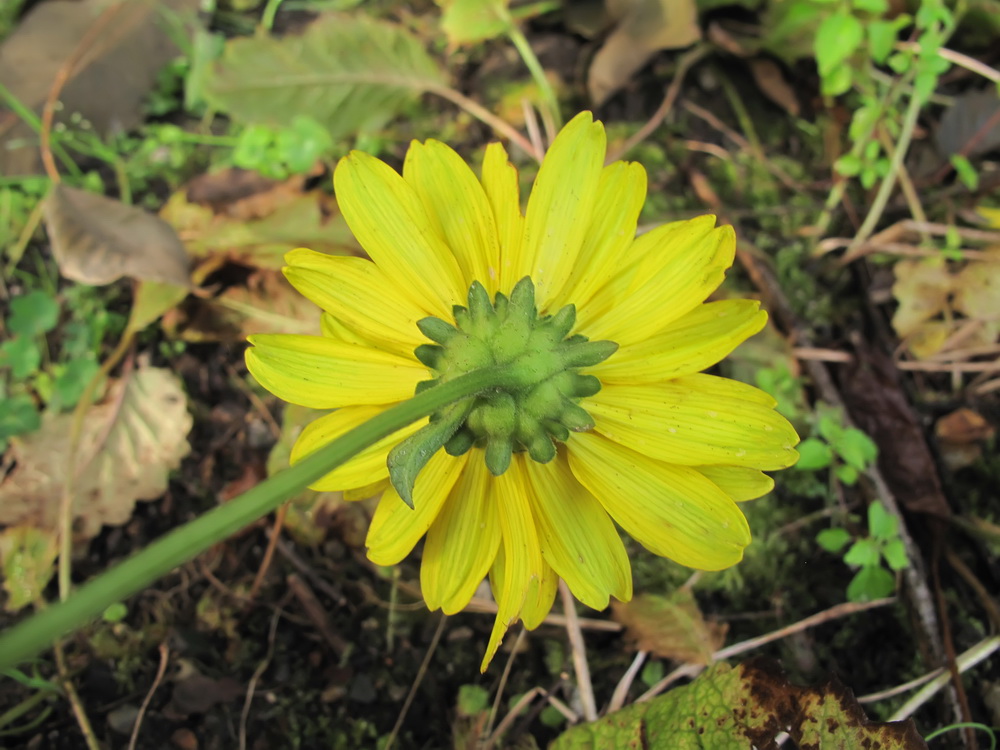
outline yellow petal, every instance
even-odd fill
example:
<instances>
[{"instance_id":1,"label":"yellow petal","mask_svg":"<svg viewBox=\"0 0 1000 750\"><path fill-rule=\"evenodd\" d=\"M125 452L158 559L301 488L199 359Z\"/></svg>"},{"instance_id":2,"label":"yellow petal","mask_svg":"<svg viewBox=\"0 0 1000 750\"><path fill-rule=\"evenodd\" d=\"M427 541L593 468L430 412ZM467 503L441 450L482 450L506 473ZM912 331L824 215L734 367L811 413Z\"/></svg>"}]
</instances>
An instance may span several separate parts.
<instances>
[{"instance_id":1,"label":"yellow petal","mask_svg":"<svg viewBox=\"0 0 1000 750\"><path fill-rule=\"evenodd\" d=\"M466 296L468 286L451 251L436 231L420 199L410 185L388 165L363 152L353 151L339 162L334 174L334 184L338 205L356 239L398 290L430 314L440 317L450 316L452 305L461 303Z\"/></svg>"},{"instance_id":2,"label":"yellow petal","mask_svg":"<svg viewBox=\"0 0 1000 750\"><path fill-rule=\"evenodd\" d=\"M283 400L312 408L325 409L358 404L382 404L405 399L413 396L417 383L430 378L430 372L416 361L378 350L345 343L327 337L284 334L257 334L247 338L253 346L245 354L248 369L262 386Z\"/></svg>"},{"instance_id":3,"label":"yellow petal","mask_svg":"<svg viewBox=\"0 0 1000 750\"><path fill-rule=\"evenodd\" d=\"M606 140L603 124L593 122L591 112L581 112L560 131L545 156L533 186L526 209L522 259L527 264L521 275L531 275L536 287L536 297L540 310L546 310L549 302L559 294L568 280L577 260L591 220L606 151Z\"/></svg>"},{"instance_id":4,"label":"yellow petal","mask_svg":"<svg viewBox=\"0 0 1000 750\"><path fill-rule=\"evenodd\" d=\"M543 569L541 581L532 581L524 606L521 612L521 618L526 629L532 630L538 627L548 615L553 605L558 585L559 577L549 564L543 562Z\"/></svg>"},{"instance_id":5,"label":"yellow petal","mask_svg":"<svg viewBox=\"0 0 1000 750\"><path fill-rule=\"evenodd\" d=\"M630 287L625 294L613 281L597 292L591 302L578 317L578 330L592 339L610 339L624 346L647 339L704 301L721 283L733 260L735 249L735 235L731 226L710 229L715 217L701 217L693 220L663 226L638 238L633 246L635 267L629 271Z\"/></svg>"},{"instance_id":6,"label":"yellow petal","mask_svg":"<svg viewBox=\"0 0 1000 750\"><path fill-rule=\"evenodd\" d=\"M569 447L570 466L577 479L597 497L615 520L634 538L656 554L670 558L686 566L707 570L720 570L742 560L743 550L751 540L749 528L742 513L730 497L696 470L651 459L593 433L573 435Z\"/></svg>"},{"instance_id":7,"label":"yellow petal","mask_svg":"<svg viewBox=\"0 0 1000 750\"><path fill-rule=\"evenodd\" d=\"M493 210L480 182L464 160L452 149L439 141L429 140L424 144L414 141L407 152L403 170L404 179L412 185L422 200L428 215L434 218L457 261L466 282L466 288L474 280L480 281L492 296L497 290L499 281L496 275L500 260L500 248Z\"/></svg>"},{"instance_id":8,"label":"yellow petal","mask_svg":"<svg viewBox=\"0 0 1000 750\"><path fill-rule=\"evenodd\" d=\"M799 440L792 426L769 406L732 396L741 389L723 394L699 386L703 382L717 386L708 376L690 376L662 384L605 384L599 393L587 399L583 405L594 418L597 431L612 440L660 461L690 466L721 464L770 470L784 468L795 463L797 454L793 447Z\"/></svg>"},{"instance_id":9,"label":"yellow petal","mask_svg":"<svg viewBox=\"0 0 1000 750\"><path fill-rule=\"evenodd\" d=\"M567 584L576 598L593 609L601 610L607 607L610 595L624 601L631 598L631 571L628 557L618 533L603 507L575 478L569 468L563 452L548 464L540 464L530 460L525 463L531 491L531 499L544 559Z\"/></svg>"},{"instance_id":10,"label":"yellow petal","mask_svg":"<svg viewBox=\"0 0 1000 750\"><path fill-rule=\"evenodd\" d=\"M496 556L500 541L500 531L496 501L492 491L492 478L487 471L481 449L474 449L469 452L465 467L440 511L427 533L420 574L422 592L428 607L432 610L440 608L447 614L455 613L465 607L486 575Z\"/></svg>"},{"instance_id":11,"label":"yellow petal","mask_svg":"<svg viewBox=\"0 0 1000 750\"><path fill-rule=\"evenodd\" d=\"M387 489L380 500L370 525L366 540L368 558L378 565L395 565L407 556L433 523L446 499L467 462L468 454L455 458L440 449L433 455L417 477L413 494L414 508L407 506L392 486Z\"/></svg>"},{"instance_id":12,"label":"yellow petal","mask_svg":"<svg viewBox=\"0 0 1000 750\"><path fill-rule=\"evenodd\" d=\"M340 491L365 487L388 478L386 462L389 451L396 445L428 422L426 418L418 421L377 442L313 484L310 488L320 491ZM357 406L339 409L308 424L303 430L291 451L290 461L293 465L306 456L384 411L388 406Z\"/></svg>"},{"instance_id":13,"label":"yellow petal","mask_svg":"<svg viewBox=\"0 0 1000 750\"><path fill-rule=\"evenodd\" d=\"M320 318L320 327L322 335L340 342L375 349L384 348L373 344L371 340L364 338L355 331L334 316L327 312L322 312Z\"/></svg>"},{"instance_id":14,"label":"yellow petal","mask_svg":"<svg viewBox=\"0 0 1000 750\"><path fill-rule=\"evenodd\" d=\"M515 455L508 470L502 475L493 479L496 494L495 500L499 507L499 522L504 553L502 575L497 578L500 582L500 591L497 597L498 612L480 671L485 671L510 626L517 620L526 605L536 611L541 607L542 583L545 564L541 554L538 537L529 502L529 489L525 480L521 455Z\"/></svg>"},{"instance_id":15,"label":"yellow petal","mask_svg":"<svg viewBox=\"0 0 1000 750\"><path fill-rule=\"evenodd\" d=\"M384 272L371 261L362 258L326 255L305 249L297 249L286 254L285 276L299 292L361 336L382 348L409 356L417 346L427 342L416 327L416 321L428 315L404 291L397 289Z\"/></svg>"},{"instance_id":16,"label":"yellow petal","mask_svg":"<svg viewBox=\"0 0 1000 750\"><path fill-rule=\"evenodd\" d=\"M644 382L658 382L698 372L719 362L741 343L762 329L766 323L767 314L759 309L759 302L754 300L724 300L700 305L656 334L646 340L620 347L614 356L587 371L605 382L635 383Z\"/></svg>"},{"instance_id":17,"label":"yellow petal","mask_svg":"<svg viewBox=\"0 0 1000 750\"><path fill-rule=\"evenodd\" d=\"M587 230L579 256L568 282L553 304L553 309L572 303L579 307L585 306L596 291L607 283L625 261L625 253L635 239L638 217L646 197L647 181L645 169L637 163L616 162L604 168L601 174L590 224Z\"/></svg>"},{"instance_id":18,"label":"yellow petal","mask_svg":"<svg viewBox=\"0 0 1000 750\"><path fill-rule=\"evenodd\" d=\"M728 466L701 466L696 469L718 486L736 502L741 502L758 498L770 492L774 486L773 478L757 470L742 467Z\"/></svg>"},{"instance_id":19,"label":"yellow petal","mask_svg":"<svg viewBox=\"0 0 1000 750\"><path fill-rule=\"evenodd\" d=\"M342 490L343 500L350 502L356 502L368 499L379 495L387 489L389 485L388 479L383 479L373 483L359 487Z\"/></svg>"},{"instance_id":20,"label":"yellow petal","mask_svg":"<svg viewBox=\"0 0 1000 750\"><path fill-rule=\"evenodd\" d=\"M490 278L496 278L499 291L509 294L516 282L530 271L530 263L523 260L521 254L523 231L523 218L520 207L518 172L508 160L507 153L501 143L491 143L486 149L482 169L482 185L493 211L498 233L500 249L500 261L498 267L490 269Z\"/></svg>"}]
</instances>

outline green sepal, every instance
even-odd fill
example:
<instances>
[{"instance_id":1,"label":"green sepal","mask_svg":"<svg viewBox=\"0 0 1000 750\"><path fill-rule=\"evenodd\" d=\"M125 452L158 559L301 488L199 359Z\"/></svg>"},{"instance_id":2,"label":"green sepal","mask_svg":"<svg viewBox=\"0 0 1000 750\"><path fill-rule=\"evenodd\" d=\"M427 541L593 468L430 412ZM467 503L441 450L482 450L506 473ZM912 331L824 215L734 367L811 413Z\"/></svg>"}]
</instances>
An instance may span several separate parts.
<instances>
[{"instance_id":1,"label":"green sepal","mask_svg":"<svg viewBox=\"0 0 1000 750\"><path fill-rule=\"evenodd\" d=\"M485 452L485 464L493 476L501 476L509 467L511 461L513 449L513 444L510 436L488 437Z\"/></svg>"},{"instance_id":2,"label":"green sepal","mask_svg":"<svg viewBox=\"0 0 1000 750\"><path fill-rule=\"evenodd\" d=\"M561 422L570 430L576 432L583 432L593 429L595 425L593 419L587 411L581 407L567 400L560 416Z\"/></svg>"},{"instance_id":3,"label":"green sepal","mask_svg":"<svg viewBox=\"0 0 1000 750\"><path fill-rule=\"evenodd\" d=\"M544 323L544 328L553 343L562 341L567 336L574 326L576 322L576 310L575 305L570 304L563 307L548 320Z\"/></svg>"},{"instance_id":4,"label":"green sepal","mask_svg":"<svg viewBox=\"0 0 1000 750\"><path fill-rule=\"evenodd\" d=\"M542 426L551 437L562 442L566 442L570 436L570 431L565 425L558 421L554 420L543 420Z\"/></svg>"},{"instance_id":5,"label":"green sepal","mask_svg":"<svg viewBox=\"0 0 1000 750\"><path fill-rule=\"evenodd\" d=\"M432 369L436 369L440 363L445 350L440 345L419 345L414 351L414 355L419 362Z\"/></svg>"},{"instance_id":6,"label":"green sepal","mask_svg":"<svg viewBox=\"0 0 1000 750\"><path fill-rule=\"evenodd\" d=\"M387 460L390 481L403 501L412 509L414 507L412 495L417 476L435 452L444 446L455 433L465 420L474 403L475 399L470 398L447 407L439 413L440 417L422 428L391 450Z\"/></svg>"},{"instance_id":7,"label":"green sepal","mask_svg":"<svg viewBox=\"0 0 1000 750\"><path fill-rule=\"evenodd\" d=\"M585 367L597 365L605 360L618 350L619 345L612 341L587 341L573 344L564 348L561 353L563 362L565 367Z\"/></svg>"},{"instance_id":8,"label":"green sepal","mask_svg":"<svg viewBox=\"0 0 1000 750\"><path fill-rule=\"evenodd\" d=\"M473 333L478 336L482 336L488 334L490 327L494 325L496 320L496 314L486 289L480 282L476 281L470 286L468 294L468 308L473 328Z\"/></svg>"},{"instance_id":9,"label":"green sepal","mask_svg":"<svg viewBox=\"0 0 1000 750\"><path fill-rule=\"evenodd\" d=\"M439 379L428 379L430 380L419 381L415 387L415 396L434 387L439 384Z\"/></svg>"},{"instance_id":10,"label":"green sepal","mask_svg":"<svg viewBox=\"0 0 1000 750\"><path fill-rule=\"evenodd\" d=\"M471 431L464 427L461 428L445 443L444 448L449 455L457 457L463 455L471 449L475 442L475 438Z\"/></svg>"},{"instance_id":11,"label":"green sepal","mask_svg":"<svg viewBox=\"0 0 1000 750\"><path fill-rule=\"evenodd\" d=\"M416 325L423 335L439 344L445 345L455 337L459 332L457 328L438 318L432 317L427 317L417 321Z\"/></svg>"},{"instance_id":12,"label":"green sepal","mask_svg":"<svg viewBox=\"0 0 1000 750\"><path fill-rule=\"evenodd\" d=\"M597 394L601 389L602 385L600 381L597 377L590 375L582 375L573 373L572 382L572 396L579 398L589 397Z\"/></svg>"},{"instance_id":13,"label":"green sepal","mask_svg":"<svg viewBox=\"0 0 1000 750\"><path fill-rule=\"evenodd\" d=\"M547 463L554 459L556 454L556 446L548 435L541 433L536 433L527 447L529 455L534 461L541 463Z\"/></svg>"}]
</instances>

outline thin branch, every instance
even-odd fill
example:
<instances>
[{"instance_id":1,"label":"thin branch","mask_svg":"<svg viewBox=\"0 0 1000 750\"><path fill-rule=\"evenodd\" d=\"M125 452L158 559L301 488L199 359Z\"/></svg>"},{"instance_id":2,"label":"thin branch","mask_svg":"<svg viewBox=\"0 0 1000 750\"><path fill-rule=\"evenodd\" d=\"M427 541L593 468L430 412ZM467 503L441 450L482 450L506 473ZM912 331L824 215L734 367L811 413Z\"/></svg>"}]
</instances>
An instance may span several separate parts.
<instances>
[{"instance_id":1,"label":"thin branch","mask_svg":"<svg viewBox=\"0 0 1000 750\"><path fill-rule=\"evenodd\" d=\"M611 700L608 705L606 713L610 713L619 710L624 704L627 698L628 692L635 678L644 664L649 652L647 651L638 651L632 663L614 690Z\"/></svg>"},{"instance_id":2,"label":"thin branch","mask_svg":"<svg viewBox=\"0 0 1000 750\"><path fill-rule=\"evenodd\" d=\"M166 642L162 642L159 646L159 665L154 680L141 705L135 720L127 750L135 750L137 744L141 726L146 712L156 691L161 683L167 669L169 654L169 649Z\"/></svg>"},{"instance_id":3,"label":"thin branch","mask_svg":"<svg viewBox=\"0 0 1000 750\"><path fill-rule=\"evenodd\" d=\"M428 91L451 102L492 128L499 134L507 138L519 147L528 155L540 163L544 154L538 152L528 140L517 130L507 122L494 114L474 100L447 86L434 86Z\"/></svg>"},{"instance_id":4,"label":"thin branch","mask_svg":"<svg viewBox=\"0 0 1000 750\"><path fill-rule=\"evenodd\" d=\"M430 662L437 648L444 630L447 618L443 613L440 617L439 622L423 660L420 666L395 723L382 750L391 750L418 689L429 667Z\"/></svg>"},{"instance_id":5,"label":"thin branch","mask_svg":"<svg viewBox=\"0 0 1000 750\"><path fill-rule=\"evenodd\" d=\"M497 693L493 702L483 735L487 738L484 743L484 748L491 748L493 745L495 734L491 731L499 710L501 699L509 677L514 659L525 636L525 628L521 627L516 638L498 684Z\"/></svg>"},{"instance_id":6,"label":"thin branch","mask_svg":"<svg viewBox=\"0 0 1000 750\"><path fill-rule=\"evenodd\" d=\"M581 629L578 621L573 597L564 581L560 579L559 584L559 590L567 622L566 627L571 646L574 668L576 674L584 718L588 722L595 721L597 717L596 704L586 654L586 650Z\"/></svg>"}]
</instances>

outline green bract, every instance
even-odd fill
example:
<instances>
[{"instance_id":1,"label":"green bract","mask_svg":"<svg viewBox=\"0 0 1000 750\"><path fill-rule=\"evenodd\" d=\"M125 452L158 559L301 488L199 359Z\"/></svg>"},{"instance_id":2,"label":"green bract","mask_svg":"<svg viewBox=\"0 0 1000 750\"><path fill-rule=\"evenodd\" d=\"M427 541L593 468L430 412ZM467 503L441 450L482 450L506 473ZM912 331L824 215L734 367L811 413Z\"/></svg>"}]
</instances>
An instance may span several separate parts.
<instances>
[{"instance_id":1,"label":"green bract","mask_svg":"<svg viewBox=\"0 0 1000 750\"><path fill-rule=\"evenodd\" d=\"M601 363L619 348L612 341L591 341L580 335L568 336L576 321L575 305L566 305L553 315L538 315L534 285L529 276L516 283L509 298L498 291L492 303L484 286L476 280L469 289L467 306L453 307L454 324L430 316L417 322L422 333L437 344L417 346L414 355L437 375L418 384L417 393L478 369L504 368L515 385L490 391L435 413L428 425L398 445L389 455L390 479L402 498L410 505L415 475L441 446L452 456L462 455L475 445L484 448L486 466L495 477L508 470L513 452L526 451L533 460L546 464L556 456L555 441L566 441L571 432L593 429L593 418L578 404L582 398L596 394L602 386L598 378L580 373L578 369Z\"/></svg>"}]
</instances>

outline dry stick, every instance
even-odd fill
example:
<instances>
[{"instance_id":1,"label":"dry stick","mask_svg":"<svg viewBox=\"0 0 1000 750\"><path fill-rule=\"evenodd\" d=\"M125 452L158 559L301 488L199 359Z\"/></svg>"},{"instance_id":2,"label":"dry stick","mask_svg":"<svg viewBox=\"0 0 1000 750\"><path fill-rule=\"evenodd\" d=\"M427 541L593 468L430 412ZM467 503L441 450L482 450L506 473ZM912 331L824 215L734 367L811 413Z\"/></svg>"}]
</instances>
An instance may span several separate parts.
<instances>
[{"instance_id":1,"label":"dry stick","mask_svg":"<svg viewBox=\"0 0 1000 750\"><path fill-rule=\"evenodd\" d=\"M246 750L247 744L247 723L257 683L269 666L274 654L276 639L277 625L282 612L280 603L272 616L268 636L268 648L264 658L255 670L247 686L247 692L241 712L239 731L239 750ZM287 601L287 594L283 601Z\"/></svg>"},{"instance_id":2,"label":"dry stick","mask_svg":"<svg viewBox=\"0 0 1000 750\"><path fill-rule=\"evenodd\" d=\"M482 746L487 749L492 747L493 737L492 732L492 728L497 715L504 690L509 677L514 659L525 636L525 629L522 627L519 631L510 654L506 663L499 682L496 695L483 733L486 738Z\"/></svg>"},{"instance_id":3,"label":"dry stick","mask_svg":"<svg viewBox=\"0 0 1000 750\"><path fill-rule=\"evenodd\" d=\"M524 152L540 163L543 156L523 135L507 122L470 98L447 86L432 86L428 91L450 101L492 128L501 135L506 137L513 143L520 147Z\"/></svg>"},{"instance_id":4,"label":"dry stick","mask_svg":"<svg viewBox=\"0 0 1000 750\"><path fill-rule=\"evenodd\" d=\"M574 666L574 670L576 674L584 718L588 722L595 721L597 717L596 704L586 654L586 650L581 629L578 621L573 597L564 581L560 578L558 586L567 622L566 629L570 642Z\"/></svg>"},{"instance_id":5,"label":"dry stick","mask_svg":"<svg viewBox=\"0 0 1000 750\"><path fill-rule=\"evenodd\" d=\"M442 614L430 644L411 687L407 695L398 717L384 746L383 750L391 750L400 730L417 691L429 667L430 661L438 645L444 630L447 617Z\"/></svg>"},{"instance_id":6,"label":"dry stick","mask_svg":"<svg viewBox=\"0 0 1000 750\"><path fill-rule=\"evenodd\" d=\"M555 708L571 723L576 723L580 717L561 701L543 688L536 686L523 695L511 708L486 742L486 747L494 747L499 740L518 716L523 713L530 704L540 695L545 698L547 702Z\"/></svg>"},{"instance_id":7,"label":"dry stick","mask_svg":"<svg viewBox=\"0 0 1000 750\"><path fill-rule=\"evenodd\" d=\"M649 651L638 651L632 663L616 687L605 713L611 713L618 710L623 707L629 690L636 676L643 665L648 655Z\"/></svg>"},{"instance_id":8,"label":"dry stick","mask_svg":"<svg viewBox=\"0 0 1000 750\"><path fill-rule=\"evenodd\" d=\"M107 26L127 4L123 2L108 6L91 25L70 56L66 59L57 72L43 107L41 118L40 141L40 154L47 176L55 183L59 183L61 179L51 151L51 133L54 119L55 107L62 89L74 73L75 69L91 46L101 35Z\"/></svg>"},{"instance_id":9,"label":"dry stick","mask_svg":"<svg viewBox=\"0 0 1000 750\"><path fill-rule=\"evenodd\" d=\"M945 557L950 565L976 594L980 601L980 604L986 612L995 631L1000 629L1000 609L988 590L973 572L949 545L945 551Z\"/></svg>"},{"instance_id":10,"label":"dry stick","mask_svg":"<svg viewBox=\"0 0 1000 750\"><path fill-rule=\"evenodd\" d=\"M144 716L147 710L149 705L165 674L168 663L169 650L166 642L162 642L159 646L159 665L154 680L141 705L135 720L127 750L135 750Z\"/></svg>"},{"instance_id":11,"label":"dry stick","mask_svg":"<svg viewBox=\"0 0 1000 750\"><path fill-rule=\"evenodd\" d=\"M290 590L303 606L308 617L338 658L342 658L351 645L333 630L325 609L305 581L295 574L291 574L285 579Z\"/></svg>"},{"instance_id":12,"label":"dry stick","mask_svg":"<svg viewBox=\"0 0 1000 750\"><path fill-rule=\"evenodd\" d=\"M941 57L972 72L976 73L995 83L1000 83L1000 72L971 57L956 51L942 47L937 50L937 54ZM918 42L903 42L896 45L903 49L911 49L917 51L921 50Z\"/></svg>"},{"instance_id":13,"label":"dry stick","mask_svg":"<svg viewBox=\"0 0 1000 750\"><path fill-rule=\"evenodd\" d=\"M255 599L272 562L276 546L279 541L282 528L288 511L289 503L287 502L278 508L272 529L268 537L268 542L262 562L258 570L247 596L251 600Z\"/></svg>"},{"instance_id":14,"label":"dry stick","mask_svg":"<svg viewBox=\"0 0 1000 750\"><path fill-rule=\"evenodd\" d=\"M942 669L942 674L938 675L922 690L916 694L890 717L890 721L899 721L910 717L925 703L929 701L937 692L948 685L952 679L950 674ZM1000 636L993 636L981 641L957 657L956 664L959 673L964 673L982 661L988 658L1000 648Z\"/></svg>"},{"instance_id":15,"label":"dry stick","mask_svg":"<svg viewBox=\"0 0 1000 750\"><path fill-rule=\"evenodd\" d=\"M945 672L944 668L937 668L924 675L897 686L856 698L859 704L865 704L887 699L906 692L921 686L941 675Z\"/></svg>"},{"instance_id":16,"label":"dry stick","mask_svg":"<svg viewBox=\"0 0 1000 750\"><path fill-rule=\"evenodd\" d=\"M648 137L660 126L672 109L677 98L686 75L693 66L710 52L711 48L708 44L699 44L679 58L677 69L671 82L667 89L663 102L646 123L617 150L608 155L605 163L609 163L622 159L629 151Z\"/></svg>"},{"instance_id":17,"label":"dry stick","mask_svg":"<svg viewBox=\"0 0 1000 750\"><path fill-rule=\"evenodd\" d=\"M88 750L101 750L101 746L97 739L83 705L70 676L66 663L65 655L61 643L57 642L53 647L57 669L63 689L70 704L76 720L85 740Z\"/></svg>"},{"instance_id":18,"label":"dry stick","mask_svg":"<svg viewBox=\"0 0 1000 750\"><path fill-rule=\"evenodd\" d=\"M521 100L528 138L533 147L537 153L545 153L545 147L539 124L536 110L532 106L529 100L525 98Z\"/></svg>"},{"instance_id":19,"label":"dry stick","mask_svg":"<svg viewBox=\"0 0 1000 750\"><path fill-rule=\"evenodd\" d=\"M804 630L843 617L896 602L895 596L862 603L849 602L840 604L805 618L797 622L764 635L746 640L715 651L711 657L711 661L720 661L746 652ZM647 701L660 693L671 683L684 676L693 676L706 668L704 664L685 664L664 678L636 700L637 703Z\"/></svg>"}]
</instances>

